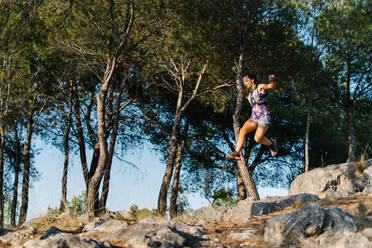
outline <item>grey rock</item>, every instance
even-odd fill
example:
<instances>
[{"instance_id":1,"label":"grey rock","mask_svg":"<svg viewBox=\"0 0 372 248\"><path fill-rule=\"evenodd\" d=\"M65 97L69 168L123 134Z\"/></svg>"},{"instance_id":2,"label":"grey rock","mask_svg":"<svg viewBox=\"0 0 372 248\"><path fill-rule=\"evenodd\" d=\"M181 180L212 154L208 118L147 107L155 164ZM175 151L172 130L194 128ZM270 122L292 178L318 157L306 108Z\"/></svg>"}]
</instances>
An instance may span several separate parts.
<instances>
[{"instance_id":1,"label":"grey rock","mask_svg":"<svg viewBox=\"0 0 372 248\"><path fill-rule=\"evenodd\" d=\"M103 224L105 222L99 221L95 222L90 222L84 226L83 230L81 231L86 232L90 232L92 231L97 227Z\"/></svg>"},{"instance_id":2,"label":"grey rock","mask_svg":"<svg viewBox=\"0 0 372 248\"><path fill-rule=\"evenodd\" d=\"M119 211L120 216L125 219L131 219L132 217L130 213L131 212L126 211L128 210L122 209L124 210Z\"/></svg>"},{"instance_id":3,"label":"grey rock","mask_svg":"<svg viewBox=\"0 0 372 248\"><path fill-rule=\"evenodd\" d=\"M325 210L325 217L323 225L323 231L331 230L332 229L339 230L344 229L348 230L352 232L357 232L358 230L358 226L357 222L353 216L351 214L347 213L336 207L332 207L332 208Z\"/></svg>"},{"instance_id":4,"label":"grey rock","mask_svg":"<svg viewBox=\"0 0 372 248\"><path fill-rule=\"evenodd\" d=\"M12 245L13 246L19 245L20 244L22 240L28 239L33 236L32 235L36 233L37 231L36 229L29 226L26 226L21 228L16 231L6 230L5 229L1 231L0 237L0 241L4 243L8 243Z\"/></svg>"},{"instance_id":5,"label":"grey rock","mask_svg":"<svg viewBox=\"0 0 372 248\"><path fill-rule=\"evenodd\" d=\"M314 247L335 248L372 248L372 244L368 241L369 240L360 233L356 233L348 230L342 229L340 230L334 230L331 232L325 233L316 238L317 239L313 243L317 245Z\"/></svg>"},{"instance_id":6,"label":"grey rock","mask_svg":"<svg viewBox=\"0 0 372 248\"><path fill-rule=\"evenodd\" d=\"M54 226L50 226L52 227L49 227L45 233L40 237L40 240L46 239L51 236L57 234L61 233L62 231L56 227Z\"/></svg>"},{"instance_id":7,"label":"grey rock","mask_svg":"<svg viewBox=\"0 0 372 248\"><path fill-rule=\"evenodd\" d=\"M134 225L130 226L125 232L122 232L115 237L115 239L127 240L126 245L130 246L134 248L139 247L181 247L190 246L195 243L198 244L203 238L204 232L200 228L187 225L183 223L151 218L147 218Z\"/></svg>"},{"instance_id":8,"label":"grey rock","mask_svg":"<svg viewBox=\"0 0 372 248\"><path fill-rule=\"evenodd\" d=\"M327 244L335 243L334 236L341 237L340 233L356 233L358 229L357 222L353 216L335 207L325 210L321 209L318 205L312 205L293 212L275 216L267 221L265 228L264 238L266 242L272 243L278 246L284 246L286 247L292 245L302 247L326 247ZM345 242L350 239L354 242L355 235L349 235Z\"/></svg>"},{"instance_id":9,"label":"grey rock","mask_svg":"<svg viewBox=\"0 0 372 248\"><path fill-rule=\"evenodd\" d=\"M119 219L122 217L120 212L116 211L106 211L102 216L98 217L98 221L102 221L106 222L110 220Z\"/></svg>"},{"instance_id":10,"label":"grey rock","mask_svg":"<svg viewBox=\"0 0 372 248\"><path fill-rule=\"evenodd\" d=\"M94 222L90 223L84 227L83 231L90 232L113 232L123 230L127 228L129 226L128 225L125 221L115 220L110 220L106 222Z\"/></svg>"},{"instance_id":11,"label":"grey rock","mask_svg":"<svg viewBox=\"0 0 372 248\"><path fill-rule=\"evenodd\" d=\"M254 201L253 199L247 198L249 199L243 200L238 202L237 206L234 207L228 210L224 216L223 219L225 221L248 222L250 217L255 216L259 216L271 213L272 212L280 210L280 208L276 203L272 202L258 201Z\"/></svg>"},{"instance_id":12,"label":"grey rock","mask_svg":"<svg viewBox=\"0 0 372 248\"><path fill-rule=\"evenodd\" d=\"M299 245L303 239L308 236L320 234L324 219L325 219L325 211L317 205L312 205L302 209L289 213L276 216L270 219L266 223L264 237L265 241L271 243L282 245Z\"/></svg>"},{"instance_id":13,"label":"grey rock","mask_svg":"<svg viewBox=\"0 0 372 248\"><path fill-rule=\"evenodd\" d=\"M363 191L363 194L366 195L372 194L372 183L370 184L371 183L367 184Z\"/></svg>"},{"instance_id":14,"label":"grey rock","mask_svg":"<svg viewBox=\"0 0 372 248\"><path fill-rule=\"evenodd\" d=\"M302 193L304 194L299 194L286 196L277 198L274 202L278 204L280 208L292 207L295 208L304 207L308 205L317 203L319 201L319 197L317 195L313 194Z\"/></svg>"},{"instance_id":15,"label":"grey rock","mask_svg":"<svg viewBox=\"0 0 372 248\"><path fill-rule=\"evenodd\" d=\"M243 232L234 232L230 233L229 237L230 236L233 239L241 241L241 240L245 240L256 236L252 233L252 231L251 230L247 230Z\"/></svg>"},{"instance_id":16,"label":"grey rock","mask_svg":"<svg viewBox=\"0 0 372 248\"><path fill-rule=\"evenodd\" d=\"M201 208L189 213L187 213L177 218L181 221L189 223L203 224L208 223L212 223L221 222L228 209L227 207L223 207L217 206L207 205L209 206L203 207Z\"/></svg>"},{"instance_id":17,"label":"grey rock","mask_svg":"<svg viewBox=\"0 0 372 248\"><path fill-rule=\"evenodd\" d=\"M364 169L361 173L355 169L355 163L349 163L330 165L323 168L317 168L302 174L295 178L295 179L291 184L289 194L291 195L305 193L318 194L322 199L332 192L336 192L338 191L344 194L343 192L355 193L356 192L362 192L371 179L372 169L372 158L363 164Z\"/></svg>"},{"instance_id":18,"label":"grey rock","mask_svg":"<svg viewBox=\"0 0 372 248\"><path fill-rule=\"evenodd\" d=\"M343 190L331 191L333 190L328 190L319 195L323 198L328 199L336 199L340 198L347 197L353 194L354 193L347 191Z\"/></svg>"},{"instance_id":19,"label":"grey rock","mask_svg":"<svg viewBox=\"0 0 372 248\"><path fill-rule=\"evenodd\" d=\"M372 228L368 228L364 230L363 229L362 233L364 236L370 239L372 239Z\"/></svg>"},{"instance_id":20,"label":"grey rock","mask_svg":"<svg viewBox=\"0 0 372 248\"><path fill-rule=\"evenodd\" d=\"M77 248L75 247L84 248L110 248L112 247L109 243L104 243L92 239L88 239L84 238L82 239L70 234L63 232L57 228L52 226L40 237L32 240L28 241L22 245L15 247L18 248Z\"/></svg>"}]
</instances>

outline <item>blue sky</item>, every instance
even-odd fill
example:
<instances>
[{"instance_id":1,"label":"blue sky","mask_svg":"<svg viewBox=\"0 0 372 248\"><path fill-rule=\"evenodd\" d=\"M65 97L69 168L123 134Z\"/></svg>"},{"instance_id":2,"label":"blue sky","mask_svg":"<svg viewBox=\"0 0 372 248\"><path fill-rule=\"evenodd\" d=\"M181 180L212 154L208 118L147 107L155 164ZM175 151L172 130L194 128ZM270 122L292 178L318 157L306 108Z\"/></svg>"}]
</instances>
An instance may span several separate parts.
<instances>
[{"instance_id":1,"label":"blue sky","mask_svg":"<svg viewBox=\"0 0 372 248\"><path fill-rule=\"evenodd\" d=\"M144 147L126 155L126 160L136 165L138 169L133 168L122 162L115 159L112 166L110 188L107 205L108 209L114 211L125 209L129 210L130 206L135 204L140 208L146 208L151 209L157 207L157 198L165 168L165 164L161 163L159 157L155 152L151 151L151 145L145 145ZM60 205L61 191L61 185L64 156L60 151L53 147L38 143L43 147L40 153L35 159L35 165L41 174L40 180L32 183L32 188L30 189L29 206L27 220L44 215L47 211L48 207L56 207ZM72 154L70 159L70 163L67 186L68 188L67 195L68 201L74 196L78 196L85 190L85 186L82 174L82 170L78 155ZM209 204L207 200L196 194L187 196L190 206L194 210ZM267 195L286 195L288 190L271 188L258 189L261 198Z\"/></svg>"}]
</instances>

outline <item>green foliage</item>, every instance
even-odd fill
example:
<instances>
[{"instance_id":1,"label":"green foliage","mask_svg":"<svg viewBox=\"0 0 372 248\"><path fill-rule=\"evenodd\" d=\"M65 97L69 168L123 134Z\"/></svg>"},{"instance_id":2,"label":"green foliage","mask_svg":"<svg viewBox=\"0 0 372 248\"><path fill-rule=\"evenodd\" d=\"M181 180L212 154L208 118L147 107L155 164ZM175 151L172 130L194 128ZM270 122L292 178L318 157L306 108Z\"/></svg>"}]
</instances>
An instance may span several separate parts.
<instances>
[{"instance_id":1,"label":"green foliage","mask_svg":"<svg viewBox=\"0 0 372 248\"><path fill-rule=\"evenodd\" d=\"M154 209L150 210L146 208L142 209L138 209L140 208L136 205L134 204L130 206L130 212L129 212L132 218L138 221L139 220L150 217L154 217L158 214L156 214L156 209Z\"/></svg>"},{"instance_id":2,"label":"green foliage","mask_svg":"<svg viewBox=\"0 0 372 248\"><path fill-rule=\"evenodd\" d=\"M229 207L233 207L236 206L237 202L237 199L233 197L233 193L230 189L230 191L225 190L227 189L222 188L214 193L213 197L213 201L212 204L219 206Z\"/></svg>"},{"instance_id":3,"label":"green foliage","mask_svg":"<svg viewBox=\"0 0 372 248\"><path fill-rule=\"evenodd\" d=\"M74 215L80 215L85 213L85 208L87 200L87 194L85 190L81 195L73 197L69 203L68 201L68 208L71 214Z\"/></svg>"},{"instance_id":4,"label":"green foliage","mask_svg":"<svg viewBox=\"0 0 372 248\"><path fill-rule=\"evenodd\" d=\"M72 201L67 201L68 209L68 211L71 215L76 216L81 215L85 213L85 209L87 200L87 195L85 191L81 193L83 194L81 194L77 196L75 196L70 200ZM50 216L57 215L61 214L59 206L54 208L49 206L47 210L47 216Z\"/></svg>"}]
</instances>

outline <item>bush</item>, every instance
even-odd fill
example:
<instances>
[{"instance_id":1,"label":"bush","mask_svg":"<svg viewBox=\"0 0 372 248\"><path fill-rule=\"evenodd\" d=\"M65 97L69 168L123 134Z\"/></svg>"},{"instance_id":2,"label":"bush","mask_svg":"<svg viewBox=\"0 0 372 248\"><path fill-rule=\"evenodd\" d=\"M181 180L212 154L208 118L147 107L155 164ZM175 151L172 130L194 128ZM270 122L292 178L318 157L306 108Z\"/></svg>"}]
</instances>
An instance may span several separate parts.
<instances>
[{"instance_id":1,"label":"bush","mask_svg":"<svg viewBox=\"0 0 372 248\"><path fill-rule=\"evenodd\" d=\"M154 209L150 210L146 208L142 209L139 209L137 205L133 204L130 208L130 214L133 219L139 220L150 217L155 217L156 215L156 209Z\"/></svg>"},{"instance_id":2,"label":"bush","mask_svg":"<svg viewBox=\"0 0 372 248\"><path fill-rule=\"evenodd\" d=\"M67 208L69 213L74 216L81 215L85 213L86 204L87 200L87 195L85 190L81 195L75 196L70 200L72 201L67 201ZM59 207L57 207L53 208L49 206L47 212L47 216L50 216L57 215L61 214Z\"/></svg>"}]
</instances>

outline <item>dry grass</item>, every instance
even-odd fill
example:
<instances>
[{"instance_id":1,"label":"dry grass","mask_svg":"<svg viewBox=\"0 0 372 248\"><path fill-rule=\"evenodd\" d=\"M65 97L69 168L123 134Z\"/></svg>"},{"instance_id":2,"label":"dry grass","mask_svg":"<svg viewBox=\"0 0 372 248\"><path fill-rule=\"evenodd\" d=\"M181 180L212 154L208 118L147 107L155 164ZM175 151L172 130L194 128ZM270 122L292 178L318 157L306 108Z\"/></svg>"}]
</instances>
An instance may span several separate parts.
<instances>
[{"instance_id":1,"label":"dry grass","mask_svg":"<svg viewBox=\"0 0 372 248\"><path fill-rule=\"evenodd\" d=\"M79 217L76 217L68 214L65 214L61 215L42 216L38 218L31 220L30 226L37 229L37 230L44 231L48 229L52 225L62 230L70 232L73 232L81 228L81 223Z\"/></svg>"}]
</instances>

